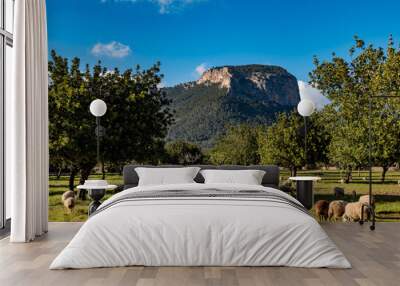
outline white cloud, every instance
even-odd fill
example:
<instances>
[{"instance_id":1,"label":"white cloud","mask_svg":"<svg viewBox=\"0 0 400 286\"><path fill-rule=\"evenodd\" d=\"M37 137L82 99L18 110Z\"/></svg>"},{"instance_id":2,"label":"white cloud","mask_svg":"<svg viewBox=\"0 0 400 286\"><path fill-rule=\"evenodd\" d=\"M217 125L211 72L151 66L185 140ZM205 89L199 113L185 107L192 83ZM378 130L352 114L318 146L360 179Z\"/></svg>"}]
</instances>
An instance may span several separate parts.
<instances>
[{"instance_id":1,"label":"white cloud","mask_svg":"<svg viewBox=\"0 0 400 286\"><path fill-rule=\"evenodd\" d=\"M106 56L114 58L123 58L127 56L131 53L131 51L130 47L121 43L114 41L112 41L112 42L104 44L103 43L99 43L95 44L91 50L91 53L96 56Z\"/></svg>"},{"instance_id":2,"label":"white cloud","mask_svg":"<svg viewBox=\"0 0 400 286\"><path fill-rule=\"evenodd\" d=\"M195 72L200 76L208 69L207 66L207 64L206 63L202 63L195 68Z\"/></svg>"},{"instance_id":3,"label":"white cloud","mask_svg":"<svg viewBox=\"0 0 400 286\"><path fill-rule=\"evenodd\" d=\"M298 83L300 94L301 99L308 99L314 102L315 105L317 109L321 109L327 104L329 104L329 99L324 96L321 92L321 91L316 88L313 87L309 84L303 81L298 81Z\"/></svg>"},{"instance_id":4,"label":"white cloud","mask_svg":"<svg viewBox=\"0 0 400 286\"><path fill-rule=\"evenodd\" d=\"M187 6L193 4L206 1L208 0L99 0L103 3L108 2L129 2L133 3L144 2L149 2L154 4L158 6L159 8L159 13L162 14L166 14L180 11Z\"/></svg>"}]
</instances>

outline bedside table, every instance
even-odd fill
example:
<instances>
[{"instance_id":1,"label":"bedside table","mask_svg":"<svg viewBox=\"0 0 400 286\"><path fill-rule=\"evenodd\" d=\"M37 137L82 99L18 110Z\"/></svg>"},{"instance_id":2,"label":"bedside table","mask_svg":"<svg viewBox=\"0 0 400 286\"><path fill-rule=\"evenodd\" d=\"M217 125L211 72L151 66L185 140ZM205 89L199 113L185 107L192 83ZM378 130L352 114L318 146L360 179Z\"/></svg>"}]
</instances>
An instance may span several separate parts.
<instances>
[{"instance_id":1,"label":"bedside table","mask_svg":"<svg viewBox=\"0 0 400 286\"><path fill-rule=\"evenodd\" d=\"M77 186L78 189L83 189L88 190L89 195L92 200L88 208L88 214L89 216L96 211L99 206L101 205L101 201L100 201L104 196L107 188L108 189L114 189L118 187L115 185L109 185L106 183L102 185L96 185L85 182L85 183L86 184Z\"/></svg>"},{"instance_id":2,"label":"bedside table","mask_svg":"<svg viewBox=\"0 0 400 286\"><path fill-rule=\"evenodd\" d=\"M289 180L294 181L296 181L296 196L297 200L303 204L306 208L310 210L313 206L314 202L313 183L314 182L322 179L320 177L308 176L297 176L295 177L289 177Z\"/></svg>"}]
</instances>

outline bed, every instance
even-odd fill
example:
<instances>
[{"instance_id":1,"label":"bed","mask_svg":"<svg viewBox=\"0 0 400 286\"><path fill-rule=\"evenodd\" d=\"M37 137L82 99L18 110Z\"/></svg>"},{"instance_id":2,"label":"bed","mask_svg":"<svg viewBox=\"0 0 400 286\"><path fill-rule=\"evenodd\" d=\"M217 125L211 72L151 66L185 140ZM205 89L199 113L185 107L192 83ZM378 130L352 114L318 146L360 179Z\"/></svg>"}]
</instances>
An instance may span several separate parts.
<instances>
[{"instance_id":1,"label":"bed","mask_svg":"<svg viewBox=\"0 0 400 286\"><path fill-rule=\"evenodd\" d=\"M272 266L350 268L350 263L323 230L318 223L296 199L278 190L279 178L279 169L275 166L197 166L203 170L213 169L228 170L249 170L256 169L265 171L260 185L231 183L205 183L201 173L197 173L193 183L175 184L166 184L138 186L139 178L134 165L124 167L124 190L102 203L98 210L87 221L72 240L50 265L50 269L109 267L141 265L148 266Z\"/></svg>"}]
</instances>

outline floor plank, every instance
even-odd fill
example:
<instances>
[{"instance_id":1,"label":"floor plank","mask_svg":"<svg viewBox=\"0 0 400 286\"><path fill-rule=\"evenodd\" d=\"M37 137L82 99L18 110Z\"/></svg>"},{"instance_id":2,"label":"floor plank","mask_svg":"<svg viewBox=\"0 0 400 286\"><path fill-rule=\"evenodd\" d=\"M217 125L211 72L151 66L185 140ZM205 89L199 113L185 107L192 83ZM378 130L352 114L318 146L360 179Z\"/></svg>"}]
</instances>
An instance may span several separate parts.
<instances>
[{"instance_id":1,"label":"floor plank","mask_svg":"<svg viewBox=\"0 0 400 286\"><path fill-rule=\"evenodd\" d=\"M50 263L80 228L82 223L49 223L49 233L29 244L10 244L7 238L0 240L0 285L4 286L25 285L33 286L38 285L42 286L82 285L86 286L97 285L175 286L218 286L222 285L233 286L300 285L308 286L315 285L339 285L384 286L399 285L397 276L400 271L400 223L379 223L375 232L369 231L368 225L360 226L356 224L332 224L326 223L322 225L332 239L345 254L352 264L353 268L348 270L338 269L316 269L276 267L128 267L76 270L62 270L52 271L48 270Z\"/></svg>"}]
</instances>

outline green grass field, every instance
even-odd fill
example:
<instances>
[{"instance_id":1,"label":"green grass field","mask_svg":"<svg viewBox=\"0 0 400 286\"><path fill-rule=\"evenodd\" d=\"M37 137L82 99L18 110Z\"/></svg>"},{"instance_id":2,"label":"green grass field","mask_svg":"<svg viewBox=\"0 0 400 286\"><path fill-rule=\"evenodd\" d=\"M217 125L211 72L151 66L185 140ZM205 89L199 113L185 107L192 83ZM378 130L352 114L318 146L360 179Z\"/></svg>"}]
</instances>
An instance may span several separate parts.
<instances>
[{"instance_id":1,"label":"green grass field","mask_svg":"<svg viewBox=\"0 0 400 286\"><path fill-rule=\"evenodd\" d=\"M345 189L346 200L351 200L352 191L355 190L357 195L368 194L368 171L353 172L353 179L351 183L347 184L340 183L341 176L340 172L331 170L327 171L317 171L301 171L297 175L316 175L322 177L322 180L316 183L314 187L316 195L315 200L322 199L333 200L333 188L337 186ZM386 176L386 180L384 184L380 184L380 171L373 171L373 190L376 200L376 211L379 216L383 216L389 218L395 216L400 216L400 186L398 182L400 179L400 171L389 171ZM50 176L49 181L49 221L85 221L87 218L87 208L90 202L89 198L85 201L78 200L73 213L68 213L61 201L61 196L68 188L68 176L62 176L58 181L55 176ZM110 184L121 185L123 181L121 176L117 174L108 174L106 178ZM289 172L283 171L281 174L281 181L285 181L289 176ZM114 193L111 191L106 194L106 199ZM100 178L100 175L93 175L90 179ZM79 183L76 180L76 185Z\"/></svg>"}]
</instances>

